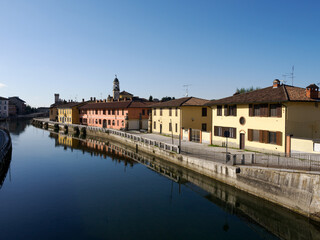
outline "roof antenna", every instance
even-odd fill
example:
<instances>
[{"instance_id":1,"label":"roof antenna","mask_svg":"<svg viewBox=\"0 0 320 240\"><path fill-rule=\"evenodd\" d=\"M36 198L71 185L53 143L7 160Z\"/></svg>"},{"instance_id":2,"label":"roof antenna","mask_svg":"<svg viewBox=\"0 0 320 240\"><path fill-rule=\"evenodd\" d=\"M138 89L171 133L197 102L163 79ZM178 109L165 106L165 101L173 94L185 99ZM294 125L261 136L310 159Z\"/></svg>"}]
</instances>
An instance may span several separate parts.
<instances>
[{"instance_id":1,"label":"roof antenna","mask_svg":"<svg viewBox=\"0 0 320 240\"><path fill-rule=\"evenodd\" d=\"M287 74L283 74L282 76L284 79L285 80L280 80L284 85L287 81L286 78L288 75Z\"/></svg>"},{"instance_id":2,"label":"roof antenna","mask_svg":"<svg viewBox=\"0 0 320 240\"><path fill-rule=\"evenodd\" d=\"M184 90L186 90L185 97L188 97L188 90L190 85L191 87L191 84L186 84L182 86L186 89Z\"/></svg>"},{"instance_id":3,"label":"roof antenna","mask_svg":"<svg viewBox=\"0 0 320 240\"><path fill-rule=\"evenodd\" d=\"M293 85L293 81L295 77L294 74L294 66L293 64L291 73L287 73L287 75L291 78L292 82L292 87Z\"/></svg>"}]
</instances>

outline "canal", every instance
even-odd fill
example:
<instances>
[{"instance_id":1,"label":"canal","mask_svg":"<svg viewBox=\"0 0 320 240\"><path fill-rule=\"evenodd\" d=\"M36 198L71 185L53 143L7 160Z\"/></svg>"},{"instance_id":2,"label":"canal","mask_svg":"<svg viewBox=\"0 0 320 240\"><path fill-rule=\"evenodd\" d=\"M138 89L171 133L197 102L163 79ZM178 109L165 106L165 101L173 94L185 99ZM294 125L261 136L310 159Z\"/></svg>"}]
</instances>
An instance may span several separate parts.
<instances>
[{"instance_id":1,"label":"canal","mask_svg":"<svg viewBox=\"0 0 320 240\"><path fill-rule=\"evenodd\" d=\"M12 158L4 169L1 169L0 210L0 239L174 239L320 239L320 226L301 216L275 205L247 194L231 187L151 156L137 153L117 143L106 142L102 139L81 139L36 128L24 120L5 124L10 129L13 145Z\"/></svg>"}]
</instances>

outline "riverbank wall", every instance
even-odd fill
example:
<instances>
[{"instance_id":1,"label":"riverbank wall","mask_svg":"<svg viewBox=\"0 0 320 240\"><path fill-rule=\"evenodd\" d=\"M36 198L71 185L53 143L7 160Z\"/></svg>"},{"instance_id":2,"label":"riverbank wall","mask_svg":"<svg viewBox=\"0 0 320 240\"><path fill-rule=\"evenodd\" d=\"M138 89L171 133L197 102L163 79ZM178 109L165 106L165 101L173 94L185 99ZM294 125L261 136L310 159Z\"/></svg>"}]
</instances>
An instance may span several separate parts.
<instances>
[{"instance_id":1,"label":"riverbank wall","mask_svg":"<svg viewBox=\"0 0 320 240\"><path fill-rule=\"evenodd\" d=\"M166 150L156 146L143 142L113 134L106 130L87 127L86 134L93 137L100 137L111 141L115 141L128 146L134 149L138 152L140 151L165 160L195 172L214 179L234 187L248 193L284 207L320 223L320 172L316 172L259 167L255 166L235 166L202 159L181 154L170 150ZM71 130L72 126L67 127Z\"/></svg>"}]
</instances>

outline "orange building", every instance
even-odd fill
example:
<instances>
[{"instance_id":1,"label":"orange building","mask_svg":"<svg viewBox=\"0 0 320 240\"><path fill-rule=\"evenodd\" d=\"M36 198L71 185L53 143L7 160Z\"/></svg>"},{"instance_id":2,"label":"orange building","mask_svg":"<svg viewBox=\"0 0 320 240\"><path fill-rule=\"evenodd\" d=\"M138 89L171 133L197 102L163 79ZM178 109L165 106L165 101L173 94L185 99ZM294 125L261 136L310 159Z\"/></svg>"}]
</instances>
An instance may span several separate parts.
<instances>
[{"instance_id":1,"label":"orange building","mask_svg":"<svg viewBox=\"0 0 320 240\"><path fill-rule=\"evenodd\" d=\"M129 130L133 130L148 129L149 107L152 103L140 98L133 99L125 101L106 102L101 100L93 103L89 103L83 106L79 107L80 113L80 124L99 127L116 129Z\"/></svg>"}]
</instances>

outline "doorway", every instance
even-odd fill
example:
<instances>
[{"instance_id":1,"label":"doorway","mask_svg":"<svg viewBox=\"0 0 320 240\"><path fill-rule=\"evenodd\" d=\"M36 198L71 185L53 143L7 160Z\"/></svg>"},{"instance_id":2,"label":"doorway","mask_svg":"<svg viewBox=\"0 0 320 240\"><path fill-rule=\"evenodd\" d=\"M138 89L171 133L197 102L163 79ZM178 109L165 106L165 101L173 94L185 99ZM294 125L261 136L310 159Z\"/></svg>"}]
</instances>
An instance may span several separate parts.
<instances>
[{"instance_id":1,"label":"doorway","mask_svg":"<svg viewBox=\"0 0 320 240\"><path fill-rule=\"evenodd\" d=\"M103 120L103 128L106 128L107 127L106 120Z\"/></svg>"},{"instance_id":2,"label":"doorway","mask_svg":"<svg viewBox=\"0 0 320 240\"><path fill-rule=\"evenodd\" d=\"M240 149L245 149L245 134L244 133L240 133L240 142L239 146L240 144Z\"/></svg>"}]
</instances>

